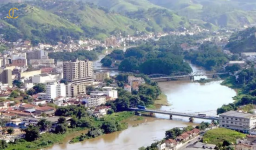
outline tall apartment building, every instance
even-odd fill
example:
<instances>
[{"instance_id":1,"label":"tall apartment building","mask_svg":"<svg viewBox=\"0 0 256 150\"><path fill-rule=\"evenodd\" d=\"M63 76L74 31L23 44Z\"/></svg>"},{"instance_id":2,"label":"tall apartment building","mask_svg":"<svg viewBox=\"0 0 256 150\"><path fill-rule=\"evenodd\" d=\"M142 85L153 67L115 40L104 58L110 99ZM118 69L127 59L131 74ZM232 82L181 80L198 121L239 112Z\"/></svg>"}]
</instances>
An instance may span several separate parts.
<instances>
[{"instance_id":1,"label":"tall apartment building","mask_svg":"<svg viewBox=\"0 0 256 150\"><path fill-rule=\"evenodd\" d=\"M71 62L71 61L63 63L63 78L68 81L70 82L73 81L86 78L87 77L92 77L93 75L93 64L92 62L87 60L88 61L79 61L78 58L75 62Z\"/></svg>"},{"instance_id":2,"label":"tall apartment building","mask_svg":"<svg viewBox=\"0 0 256 150\"><path fill-rule=\"evenodd\" d=\"M28 62L32 59L48 59L48 52L47 52L43 50L34 50L30 52L27 52L26 54L28 61Z\"/></svg>"},{"instance_id":3,"label":"tall apartment building","mask_svg":"<svg viewBox=\"0 0 256 150\"><path fill-rule=\"evenodd\" d=\"M9 84L7 85L12 86L12 71L9 69L2 69L1 67L0 72L0 82L4 84Z\"/></svg>"},{"instance_id":4,"label":"tall apartment building","mask_svg":"<svg viewBox=\"0 0 256 150\"><path fill-rule=\"evenodd\" d=\"M256 115L252 114L239 112L235 111L229 111L225 113L219 115L219 121L220 127L222 127L234 130L240 131L245 133L249 133L250 130L256 127Z\"/></svg>"},{"instance_id":5,"label":"tall apartment building","mask_svg":"<svg viewBox=\"0 0 256 150\"><path fill-rule=\"evenodd\" d=\"M47 101L53 100L58 97L66 97L66 87L64 83L61 83L53 82L51 83L47 83L46 86L46 92L44 93L40 93L38 94L38 98L45 100L49 100Z\"/></svg>"}]
</instances>

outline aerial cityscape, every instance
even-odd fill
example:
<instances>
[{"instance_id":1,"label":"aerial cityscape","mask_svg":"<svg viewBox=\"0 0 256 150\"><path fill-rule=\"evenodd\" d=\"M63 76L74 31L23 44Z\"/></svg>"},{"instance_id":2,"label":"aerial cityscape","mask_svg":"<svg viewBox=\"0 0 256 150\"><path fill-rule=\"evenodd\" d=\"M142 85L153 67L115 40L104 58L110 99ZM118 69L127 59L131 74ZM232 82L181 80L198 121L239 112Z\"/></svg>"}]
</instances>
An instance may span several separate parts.
<instances>
[{"instance_id":1,"label":"aerial cityscape","mask_svg":"<svg viewBox=\"0 0 256 150\"><path fill-rule=\"evenodd\" d=\"M0 150L202 150L206 149L227 150L256 150L256 0L250 0L0 0Z\"/></svg>"}]
</instances>

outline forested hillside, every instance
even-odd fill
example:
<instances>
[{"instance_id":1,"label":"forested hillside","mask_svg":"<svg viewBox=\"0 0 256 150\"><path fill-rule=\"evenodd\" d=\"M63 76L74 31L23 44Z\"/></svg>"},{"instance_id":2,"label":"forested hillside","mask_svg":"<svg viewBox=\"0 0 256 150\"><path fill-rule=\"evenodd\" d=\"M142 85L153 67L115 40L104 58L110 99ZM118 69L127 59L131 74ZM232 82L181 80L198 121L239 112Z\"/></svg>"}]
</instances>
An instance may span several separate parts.
<instances>
[{"instance_id":1,"label":"forested hillside","mask_svg":"<svg viewBox=\"0 0 256 150\"><path fill-rule=\"evenodd\" d=\"M230 50L230 51L234 53L249 52L256 52L256 28L254 27L252 27L239 32L234 33L230 38L229 42L226 46L226 48Z\"/></svg>"},{"instance_id":2,"label":"forested hillside","mask_svg":"<svg viewBox=\"0 0 256 150\"><path fill-rule=\"evenodd\" d=\"M56 0L58 1L49 0L45 1L31 1L27 4L23 3L10 3L0 6L1 19L0 22L2 26L0 33L5 35L5 39L9 41L15 41L20 38L32 40L32 44L45 43L55 44L59 41L66 42L70 39L78 39L82 37L94 38L103 40L111 35L116 35L120 33L124 35L131 35L152 32L159 32L175 30L179 29L181 27L188 27L189 25L187 20L169 11L163 9L153 8L145 11L143 16L138 16L139 12L129 13L129 15L124 15L113 12L105 8L99 7L93 4L90 4L79 1ZM19 9L15 15L20 17L16 19L9 19L5 18L8 13L9 9L15 7Z\"/></svg>"}]
</instances>

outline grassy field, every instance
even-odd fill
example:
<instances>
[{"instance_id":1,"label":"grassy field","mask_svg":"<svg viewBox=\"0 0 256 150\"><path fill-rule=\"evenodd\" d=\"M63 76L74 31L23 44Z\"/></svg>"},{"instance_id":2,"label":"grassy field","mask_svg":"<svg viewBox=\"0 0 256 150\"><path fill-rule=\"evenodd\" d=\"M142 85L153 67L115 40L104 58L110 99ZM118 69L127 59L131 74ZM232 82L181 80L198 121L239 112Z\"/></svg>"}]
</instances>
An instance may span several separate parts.
<instances>
[{"instance_id":1,"label":"grassy field","mask_svg":"<svg viewBox=\"0 0 256 150\"><path fill-rule=\"evenodd\" d=\"M215 144L221 143L225 140L226 140L232 143L235 143L236 139L240 138L244 138L246 135L242 133L227 129L223 128L217 128L219 129L215 129L207 131L205 135L203 137L203 141L204 143Z\"/></svg>"}]
</instances>

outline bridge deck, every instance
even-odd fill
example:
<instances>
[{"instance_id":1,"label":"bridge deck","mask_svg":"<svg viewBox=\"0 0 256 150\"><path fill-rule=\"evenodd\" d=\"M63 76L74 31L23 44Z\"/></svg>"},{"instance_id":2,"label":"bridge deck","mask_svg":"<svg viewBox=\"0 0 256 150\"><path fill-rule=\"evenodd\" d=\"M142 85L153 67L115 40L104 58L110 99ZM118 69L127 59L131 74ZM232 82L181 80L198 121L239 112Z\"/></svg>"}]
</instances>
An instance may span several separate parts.
<instances>
[{"instance_id":1,"label":"bridge deck","mask_svg":"<svg viewBox=\"0 0 256 150\"><path fill-rule=\"evenodd\" d=\"M161 114L172 115L184 117L189 117L202 119L211 120L219 120L219 117L215 116L208 116L204 117L202 116L198 116L198 114L194 114L184 113L178 112L166 111L158 110L154 110L144 109L146 110L141 109L133 108L128 109L131 111L139 111L144 112L157 113Z\"/></svg>"}]
</instances>

